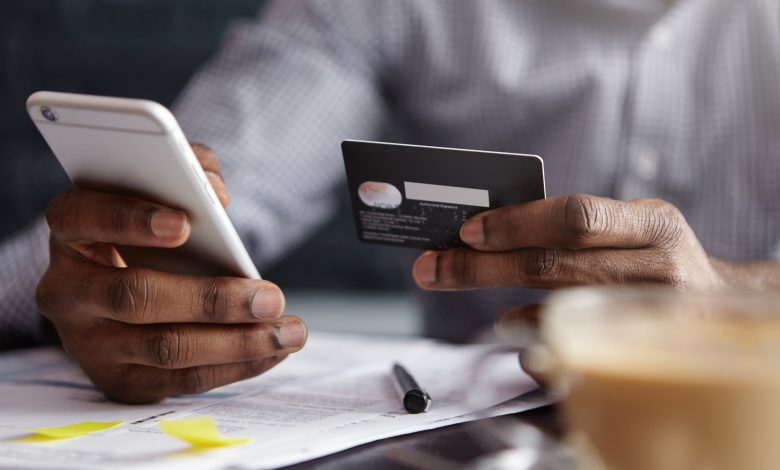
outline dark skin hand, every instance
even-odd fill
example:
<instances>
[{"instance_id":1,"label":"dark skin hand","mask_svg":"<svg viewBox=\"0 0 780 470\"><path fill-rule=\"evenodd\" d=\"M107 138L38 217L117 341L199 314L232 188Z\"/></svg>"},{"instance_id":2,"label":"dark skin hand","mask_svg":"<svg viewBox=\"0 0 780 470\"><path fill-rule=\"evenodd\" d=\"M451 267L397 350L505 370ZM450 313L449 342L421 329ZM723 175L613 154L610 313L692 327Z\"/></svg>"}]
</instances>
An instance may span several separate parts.
<instances>
[{"instance_id":1,"label":"dark skin hand","mask_svg":"<svg viewBox=\"0 0 780 470\"><path fill-rule=\"evenodd\" d=\"M670 203L655 199L621 201L586 195L567 195L486 211L467 221L461 228L461 238L471 247L437 252L429 251L419 257L413 267L413 276L420 287L430 290L456 290L499 287L557 288L590 285L662 284L681 289L709 290L722 288L780 289L780 262L735 263L716 259L706 253L682 214ZM538 322L539 306L522 306L502 312L497 323L498 330L506 331Z\"/></svg>"},{"instance_id":2,"label":"dark skin hand","mask_svg":"<svg viewBox=\"0 0 780 470\"><path fill-rule=\"evenodd\" d=\"M626 202L584 195L572 195L553 198L487 211L466 222L461 229L461 238L473 248L424 253L415 263L413 271L416 282L425 289L441 290L498 287L556 288L582 285L655 283L671 285L680 288L710 289L724 286L724 281L715 262L705 252L680 212L670 204L660 200L644 199Z\"/></svg>"},{"instance_id":3,"label":"dark skin hand","mask_svg":"<svg viewBox=\"0 0 780 470\"><path fill-rule=\"evenodd\" d=\"M185 213L152 202L115 194L75 189L58 194L50 203L46 215L51 231L49 268L39 284L36 297L42 313L55 325L66 351L108 398L125 403L150 403L175 395L201 392L265 372L305 344L307 332L301 319L283 315L285 300L280 289L269 281L227 277L191 277L126 266L114 245L125 245L170 248L183 244L189 236L190 224ZM221 176L218 159L208 147L196 144L193 148L223 205L228 205L229 196Z\"/></svg>"}]
</instances>

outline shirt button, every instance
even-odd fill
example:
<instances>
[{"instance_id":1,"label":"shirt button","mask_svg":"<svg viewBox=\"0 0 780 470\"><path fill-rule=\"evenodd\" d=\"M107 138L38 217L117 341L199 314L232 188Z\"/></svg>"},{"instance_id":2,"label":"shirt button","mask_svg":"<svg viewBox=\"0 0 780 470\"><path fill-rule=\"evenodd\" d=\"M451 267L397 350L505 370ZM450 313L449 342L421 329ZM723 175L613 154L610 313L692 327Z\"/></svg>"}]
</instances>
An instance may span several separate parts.
<instances>
[{"instance_id":1,"label":"shirt button","mask_svg":"<svg viewBox=\"0 0 780 470\"><path fill-rule=\"evenodd\" d=\"M636 149L632 164L636 176L643 180L648 181L653 180L658 176L659 156L658 152L654 148L647 146L642 146Z\"/></svg>"}]
</instances>

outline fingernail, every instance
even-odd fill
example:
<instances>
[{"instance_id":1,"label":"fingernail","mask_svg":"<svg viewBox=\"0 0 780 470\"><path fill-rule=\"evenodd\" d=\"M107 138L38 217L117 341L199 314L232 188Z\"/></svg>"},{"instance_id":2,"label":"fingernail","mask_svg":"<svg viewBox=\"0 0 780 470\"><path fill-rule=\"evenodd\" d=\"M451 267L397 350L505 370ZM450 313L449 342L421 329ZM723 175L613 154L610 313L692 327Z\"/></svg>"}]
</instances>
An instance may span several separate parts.
<instances>
[{"instance_id":1,"label":"fingernail","mask_svg":"<svg viewBox=\"0 0 780 470\"><path fill-rule=\"evenodd\" d=\"M160 238L172 238L181 236L185 231L187 219L185 215L180 211L168 210L159 210L152 215L150 224L153 234Z\"/></svg>"},{"instance_id":2,"label":"fingernail","mask_svg":"<svg viewBox=\"0 0 780 470\"><path fill-rule=\"evenodd\" d=\"M428 251L418 258L418 259L414 265L414 278L419 282L425 284L434 284L437 279L437 254L433 251Z\"/></svg>"},{"instance_id":3,"label":"fingernail","mask_svg":"<svg viewBox=\"0 0 780 470\"><path fill-rule=\"evenodd\" d=\"M473 246L483 245L485 241L483 218L479 217L480 218L472 219L463 224L460 231L460 238L466 243Z\"/></svg>"},{"instance_id":4,"label":"fingernail","mask_svg":"<svg viewBox=\"0 0 780 470\"><path fill-rule=\"evenodd\" d=\"M307 336L307 330L304 324L297 320L281 324L279 328L278 337L279 344L284 348L296 348L301 347L305 344Z\"/></svg>"},{"instance_id":5,"label":"fingernail","mask_svg":"<svg viewBox=\"0 0 780 470\"><path fill-rule=\"evenodd\" d=\"M230 194L224 191L215 190L217 196L221 203L224 208L228 207L231 201L231 199Z\"/></svg>"},{"instance_id":6,"label":"fingernail","mask_svg":"<svg viewBox=\"0 0 780 470\"><path fill-rule=\"evenodd\" d=\"M283 295L279 291L265 290L259 290L254 293L251 304L251 312L254 317L265 319L279 317L284 309L285 300Z\"/></svg>"}]
</instances>

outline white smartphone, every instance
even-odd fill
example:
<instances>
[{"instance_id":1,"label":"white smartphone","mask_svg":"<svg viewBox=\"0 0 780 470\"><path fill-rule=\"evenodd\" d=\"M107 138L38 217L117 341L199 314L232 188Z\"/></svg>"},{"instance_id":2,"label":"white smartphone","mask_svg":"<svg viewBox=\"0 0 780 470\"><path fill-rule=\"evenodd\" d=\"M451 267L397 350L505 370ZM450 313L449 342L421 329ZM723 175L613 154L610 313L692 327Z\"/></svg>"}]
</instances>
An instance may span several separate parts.
<instances>
[{"instance_id":1,"label":"white smartphone","mask_svg":"<svg viewBox=\"0 0 780 470\"><path fill-rule=\"evenodd\" d=\"M191 220L191 235L182 247L171 249L122 246L117 249L129 266L144 267L182 274L216 276L235 276L260 279L260 275L240 239L175 118L165 107L152 101L42 91L32 94L27 101L27 110L32 120L76 187L123 194L141 198L185 211Z\"/></svg>"}]
</instances>

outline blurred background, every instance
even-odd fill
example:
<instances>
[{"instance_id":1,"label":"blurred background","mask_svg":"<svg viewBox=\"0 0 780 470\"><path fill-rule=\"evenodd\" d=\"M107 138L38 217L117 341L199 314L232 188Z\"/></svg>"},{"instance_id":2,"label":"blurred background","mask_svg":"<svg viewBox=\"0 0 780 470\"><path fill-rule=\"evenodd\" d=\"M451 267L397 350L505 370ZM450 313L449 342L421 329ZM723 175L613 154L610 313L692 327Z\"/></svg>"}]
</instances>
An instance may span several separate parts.
<instances>
[{"instance_id":1,"label":"blurred background","mask_svg":"<svg viewBox=\"0 0 780 470\"><path fill-rule=\"evenodd\" d=\"M68 179L26 115L24 102L29 94L40 89L152 99L170 107L196 69L216 52L223 34L232 23L262 14L263 0L1 0L0 5L0 154L9 169L0 188L0 199L4 209L0 214L0 238L14 234L41 216L49 198L69 185ZM415 304L404 287L408 282L406 273L390 260L398 255L395 249L363 244L356 239L345 186L339 196L339 214L291 255L274 265L259 267L263 276L279 284L288 296L288 312L302 316L313 329L410 335L420 333L421 323Z\"/></svg>"}]
</instances>

